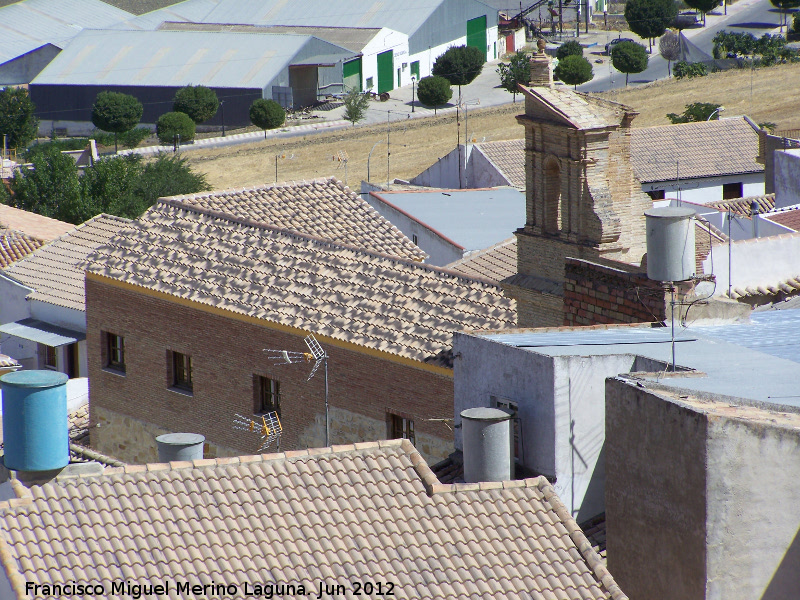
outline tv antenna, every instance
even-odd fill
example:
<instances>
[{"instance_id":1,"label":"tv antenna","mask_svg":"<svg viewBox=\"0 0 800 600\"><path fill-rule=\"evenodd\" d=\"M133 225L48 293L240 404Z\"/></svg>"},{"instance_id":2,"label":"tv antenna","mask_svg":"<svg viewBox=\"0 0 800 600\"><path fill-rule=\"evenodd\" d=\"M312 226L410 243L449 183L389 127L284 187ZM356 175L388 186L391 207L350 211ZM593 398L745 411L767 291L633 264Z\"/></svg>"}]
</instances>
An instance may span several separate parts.
<instances>
[{"instance_id":1,"label":"tv antenna","mask_svg":"<svg viewBox=\"0 0 800 600\"><path fill-rule=\"evenodd\" d=\"M349 157L346 151L342 149L337 152L337 154L332 157L332 161L340 163L336 170L338 170L343 164L345 173L344 181L345 187L347 184L347 165Z\"/></svg>"},{"instance_id":2,"label":"tv antenna","mask_svg":"<svg viewBox=\"0 0 800 600\"><path fill-rule=\"evenodd\" d=\"M261 444L257 452L265 451L273 441L276 441L276 448L280 450L280 439L282 431L282 426L277 412L271 412L252 418L245 417L239 414L235 414L233 429L240 431L247 431L261 435Z\"/></svg>"},{"instance_id":3,"label":"tv antenna","mask_svg":"<svg viewBox=\"0 0 800 600\"><path fill-rule=\"evenodd\" d=\"M284 350L264 349L268 357L276 366L314 361L314 364L306 381L310 381L314 376L321 365L324 365L325 383L325 445L329 447L329 397L328 374L328 355L318 342L312 333L303 338L309 352L301 352Z\"/></svg>"}]
</instances>

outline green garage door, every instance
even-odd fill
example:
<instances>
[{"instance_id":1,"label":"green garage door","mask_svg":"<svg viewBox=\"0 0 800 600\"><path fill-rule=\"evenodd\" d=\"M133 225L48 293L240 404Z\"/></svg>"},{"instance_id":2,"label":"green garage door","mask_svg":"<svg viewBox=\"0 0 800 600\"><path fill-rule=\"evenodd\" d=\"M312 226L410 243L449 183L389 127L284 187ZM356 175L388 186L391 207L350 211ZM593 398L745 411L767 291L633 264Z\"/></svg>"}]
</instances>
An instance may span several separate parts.
<instances>
[{"instance_id":1,"label":"green garage door","mask_svg":"<svg viewBox=\"0 0 800 600\"><path fill-rule=\"evenodd\" d=\"M354 90L361 92L362 90L361 84L362 78L362 67L361 58L359 58L343 63L343 77L344 91L347 92Z\"/></svg>"},{"instance_id":2,"label":"green garage door","mask_svg":"<svg viewBox=\"0 0 800 600\"><path fill-rule=\"evenodd\" d=\"M377 93L381 93L390 91L394 89L394 78L393 55L393 51L390 50L377 55L378 85Z\"/></svg>"},{"instance_id":3,"label":"green garage door","mask_svg":"<svg viewBox=\"0 0 800 600\"><path fill-rule=\"evenodd\" d=\"M486 22L487 20L486 15L467 21L467 46L471 46L480 49L485 57L487 50L487 43Z\"/></svg>"}]
</instances>

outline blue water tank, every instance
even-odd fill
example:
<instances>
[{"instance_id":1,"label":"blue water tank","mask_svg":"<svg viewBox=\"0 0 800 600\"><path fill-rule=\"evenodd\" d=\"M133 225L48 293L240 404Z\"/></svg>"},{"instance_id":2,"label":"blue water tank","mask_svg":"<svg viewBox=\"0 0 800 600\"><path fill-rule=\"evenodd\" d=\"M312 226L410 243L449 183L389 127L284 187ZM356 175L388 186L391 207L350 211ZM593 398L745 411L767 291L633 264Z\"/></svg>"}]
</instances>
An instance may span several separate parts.
<instances>
[{"instance_id":1,"label":"blue water tank","mask_svg":"<svg viewBox=\"0 0 800 600\"><path fill-rule=\"evenodd\" d=\"M0 379L2 390L2 414L3 420L4 464L8 469L23 471L46 471L64 468L69 462L69 445L67 411L67 374L46 370L23 370L3 375Z\"/></svg>"}]
</instances>

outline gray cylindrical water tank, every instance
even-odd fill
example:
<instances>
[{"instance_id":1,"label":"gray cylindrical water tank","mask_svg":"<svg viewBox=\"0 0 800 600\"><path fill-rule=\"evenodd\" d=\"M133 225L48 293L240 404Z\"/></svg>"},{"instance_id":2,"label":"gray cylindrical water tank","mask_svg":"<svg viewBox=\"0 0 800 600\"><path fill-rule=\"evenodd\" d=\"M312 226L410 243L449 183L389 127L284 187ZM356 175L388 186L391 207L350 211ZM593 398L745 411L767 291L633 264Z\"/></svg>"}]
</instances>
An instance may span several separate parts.
<instances>
[{"instance_id":1,"label":"gray cylindrical water tank","mask_svg":"<svg viewBox=\"0 0 800 600\"><path fill-rule=\"evenodd\" d=\"M186 461L199 460L203 458L203 448L205 439L203 435L190 433L171 433L161 435L156 438L158 446L159 461L163 463L175 461Z\"/></svg>"},{"instance_id":2,"label":"gray cylindrical water tank","mask_svg":"<svg viewBox=\"0 0 800 600\"><path fill-rule=\"evenodd\" d=\"M44 370L23 370L3 375L0 379L3 399L2 404L4 455L4 464L10 470L38 472L61 469L69 464L69 444L67 410L67 375L56 371Z\"/></svg>"},{"instance_id":3,"label":"gray cylindrical water tank","mask_svg":"<svg viewBox=\"0 0 800 600\"><path fill-rule=\"evenodd\" d=\"M479 407L461 411L464 467L464 478L467 483L490 481L503 481L512 479L511 436L511 426L513 413L504 409Z\"/></svg>"},{"instance_id":4,"label":"gray cylindrical water tank","mask_svg":"<svg viewBox=\"0 0 800 600\"><path fill-rule=\"evenodd\" d=\"M695 235L693 220L696 211L685 207L660 207L646 210L647 262L647 274L649 279L665 282L686 281L696 274Z\"/></svg>"}]
</instances>

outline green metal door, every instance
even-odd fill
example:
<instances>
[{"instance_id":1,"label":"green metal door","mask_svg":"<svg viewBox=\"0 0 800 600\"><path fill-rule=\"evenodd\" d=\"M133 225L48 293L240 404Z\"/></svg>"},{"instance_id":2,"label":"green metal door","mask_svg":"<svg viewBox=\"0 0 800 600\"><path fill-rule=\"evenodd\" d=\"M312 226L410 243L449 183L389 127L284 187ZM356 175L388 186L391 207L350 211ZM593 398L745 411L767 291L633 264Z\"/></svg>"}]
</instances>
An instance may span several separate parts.
<instances>
[{"instance_id":1,"label":"green metal door","mask_svg":"<svg viewBox=\"0 0 800 600\"><path fill-rule=\"evenodd\" d=\"M487 41L486 24L487 20L486 15L467 21L467 46L475 47L481 50L485 58L487 50Z\"/></svg>"},{"instance_id":2,"label":"green metal door","mask_svg":"<svg viewBox=\"0 0 800 600\"><path fill-rule=\"evenodd\" d=\"M418 82L420 78L420 68L419 61L415 61L411 63L410 69L411 75L415 77Z\"/></svg>"},{"instance_id":3,"label":"green metal door","mask_svg":"<svg viewBox=\"0 0 800 600\"><path fill-rule=\"evenodd\" d=\"M347 92L354 90L361 92L362 88L361 84L362 78L362 64L360 56L359 58L343 63L343 77L344 91Z\"/></svg>"},{"instance_id":4,"label":"green metal door","mask_svg":"<svg viewBox=\"0 0 800 600\"><path fill-rule=\"evenodd\" d=\"M377 93L381 93L390 91L394 89L394 84L393 50L390 50L377 55L378 85Z\"/></svg>"}]
</instances>

